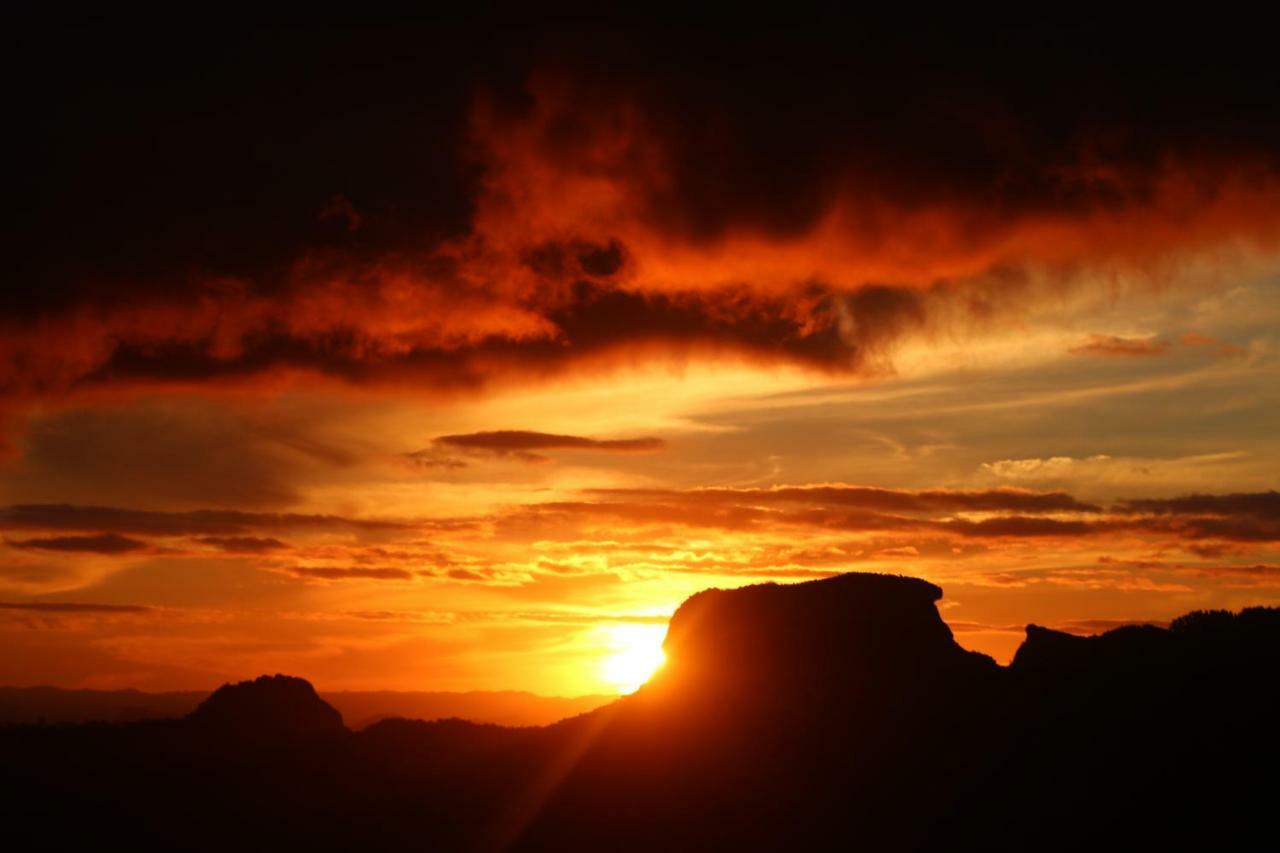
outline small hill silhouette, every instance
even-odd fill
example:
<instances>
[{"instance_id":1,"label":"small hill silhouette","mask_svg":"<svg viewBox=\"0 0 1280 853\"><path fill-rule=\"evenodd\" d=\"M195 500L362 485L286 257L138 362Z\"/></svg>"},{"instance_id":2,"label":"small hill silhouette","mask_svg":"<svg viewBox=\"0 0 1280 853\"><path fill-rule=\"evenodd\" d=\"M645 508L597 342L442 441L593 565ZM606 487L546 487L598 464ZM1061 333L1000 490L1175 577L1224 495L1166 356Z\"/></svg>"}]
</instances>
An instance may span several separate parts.
<instances>
[{"instance_id":1,"label":"small hill silhouette","mask_svg":"<svg viewBox=\"0 0 1280 853\"><path fill-rule=\"evenodd\" d=\"M264 675L252 681L224 685L202 702L186 719L195 726L225 734L246 736L305 737L345 732L342 716L337 710L321 699L311 684L304 679L277 674L273 676Z\"/></svg>"},{"instance_id":2,"label":"small hill silhouette","mask_svg":"<svg viewBox=\"0 0 1280 853\"><path fill-rule=\"evenodd\" d=\"M516 726L544 725L598 708L616 699L617 695L594 695L571 697L551 697L516 691L427 692L419 691L339 691L320 694L321 698L338 710L348 728L362 729L380 720L395 717L428 720L454 718ZM151 693L134 690L88 690L41 687L0 687L0 724L115 722L168 719L185 717L211 695L210 691L188 691Z\"/></svg>"},{"instance_id":3,"label":"small hill silhouette","mask_svg":"<svg viewBox=\"0 0 1280 853\"><path fill-rule=\"evenodd\" d=\"M942 590L919 579L877 575L847 575L823 581L702 592L686 601L671 620L666 645L668 663L653 683L605 707L540 729L388 719L353 733L304 680L276 675L221 688L186 719L125 724L0 728L0 774L11 832L36 833L51 848L84 841L85 832L129 839L144 849L306 848L316 850L624 850L933 849L1044 850L1109 846L1246 848L1274 847L1274 774L1280 752L1273 734L1280 665L1280 609L1192 613L1163 628L1135 625L1084 638L1032 626L1012 664L1006 668L958 646L934 607Z\"/></svg>"}]
</instances>

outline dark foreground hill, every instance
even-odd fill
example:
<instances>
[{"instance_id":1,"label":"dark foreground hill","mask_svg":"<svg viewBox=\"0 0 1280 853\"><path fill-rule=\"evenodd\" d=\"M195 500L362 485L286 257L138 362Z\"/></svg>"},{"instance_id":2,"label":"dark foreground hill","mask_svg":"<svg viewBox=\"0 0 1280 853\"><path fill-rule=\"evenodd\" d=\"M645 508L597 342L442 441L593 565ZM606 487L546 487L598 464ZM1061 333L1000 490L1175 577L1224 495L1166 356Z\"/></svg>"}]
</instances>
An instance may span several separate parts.
<instances>
[{"instance_id":1,"label":"dark foreground hill","mask_svg":"<svg viewBox=\"0 0 1280 853\"><path fill-rule=\"evenodd\" d=\"M701 592L674 615L667 636L668 666L642 691L599 710L544 728L517 729L452 721L429 723L387 720L353 733L305 681L276 676L221 689L187 719L115 725L16 727L0 731L7 832L61 849L86 838L152 849L544 849L548 850L953 849L1022 850L1139 847L1275 848L1277 742L1274 734L1280 652L1280 609L1190 614L1166 628L1124 628L1086 639L1034 627L1007 669L958 646L936 611L940 589L917 579L847 574L814 583Z\"/></svg>"}]
</instances>

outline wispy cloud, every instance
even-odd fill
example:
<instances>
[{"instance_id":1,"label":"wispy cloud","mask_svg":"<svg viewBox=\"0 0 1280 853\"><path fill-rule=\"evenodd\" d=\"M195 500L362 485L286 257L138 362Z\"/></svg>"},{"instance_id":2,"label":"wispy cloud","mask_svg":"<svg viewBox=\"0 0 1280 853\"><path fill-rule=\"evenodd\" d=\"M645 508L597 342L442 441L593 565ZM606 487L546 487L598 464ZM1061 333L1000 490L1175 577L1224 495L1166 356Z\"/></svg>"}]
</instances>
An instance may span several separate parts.
<instances>
[{"instance_id":1,"label":"wispy cloud","mask_svg":"<svg viewBox=\"0 0 1280 853\"><path fill-rule=\"evenodd\" d=\"M1123 337L1111 335L1092 334L1084 341L1071 347L1068 351L1073 355L1115 357L1147 357L1165 355L1169 349L1168 343L1154 337Z\"/></svg>"}]
</instances>

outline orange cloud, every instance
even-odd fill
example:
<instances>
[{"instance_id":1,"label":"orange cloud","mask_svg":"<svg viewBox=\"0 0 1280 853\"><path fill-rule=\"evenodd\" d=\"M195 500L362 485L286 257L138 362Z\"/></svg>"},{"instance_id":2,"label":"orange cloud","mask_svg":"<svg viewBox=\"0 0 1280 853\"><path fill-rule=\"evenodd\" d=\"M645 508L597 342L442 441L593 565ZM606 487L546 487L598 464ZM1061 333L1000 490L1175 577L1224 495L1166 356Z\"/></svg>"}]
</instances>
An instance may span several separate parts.
<instances>
[{"instance_id":1,"label":"orange cloud","mask_svg":"<svg viewBox=\"0 0 1280 853\"><path fill-rule=\"evenodd\" d=\"M1092 334L1083 342L1067 350L1075 355L1117 357L1144 357L1165 355L1169 348L1168 343L1152 337L1138 338L1128 338L1108 335Z\"/></svg>"}]
</instances>

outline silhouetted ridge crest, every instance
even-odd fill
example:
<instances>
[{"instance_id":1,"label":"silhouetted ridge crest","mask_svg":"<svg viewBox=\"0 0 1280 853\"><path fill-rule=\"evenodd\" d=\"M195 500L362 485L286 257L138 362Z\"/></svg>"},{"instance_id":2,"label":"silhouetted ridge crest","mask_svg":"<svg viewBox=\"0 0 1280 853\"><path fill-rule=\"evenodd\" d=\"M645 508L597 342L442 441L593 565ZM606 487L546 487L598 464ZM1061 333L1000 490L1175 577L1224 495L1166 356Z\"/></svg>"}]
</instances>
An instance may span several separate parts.
<instances>
[{"instance_id":1,"label":"silhouetted ridge crest","mask_svg":"<svg viewBox=\"0 0 1280 853\"><path fill-rule=\"evenodd\" d=\"M1220 610L1191 612L1172 621L1167 629L1152 625L1126 625L1097 635L1079 636L1035 625L1028 625L1026 639L1016 652L1009 669L1015 674L1050 673L1061 670L1089 670L1097 672L1128 670L1149 672L1157 668L1219 667L1247 665L1252 659L1277 659L1276 637L1280 634L1280 608L1252 607L1237 613Z\"/></svg>"},{"instance_id":2,"label":"silhouetted ridge crest","mask_svg":"<svg viewBox=\"0 0 1280 853\"><path fill-rule=\"evenodd\" d=\"M871 682L923 680L978 667L996 669L990 659L961 649L934 607L943 594L940 588L921 579L889 575L851 573L828 579L788 585L770 583L729 590L707 590L690 597L672 617L664 646L669 662L659 678L664 684L696 686L698 690L741 687L782 687L813 693L863 689Z\"/></svg>"},{"instance_id":3,"label":"silhouetted ridge crest","mask_svg":"<svg viewBox=\"0 0 1280 853\"><path fill-rule=\"evenodd\" d=\"M864 573L785 587L771 584L696 594L671 619L667 669L651 685L606 707L546 727L512 728L463 722L388 720L352 733L304 680L277 676L222 687L185 720L85 726L0 727L0 783L18 831L57 847L84 846L76 831L128 837L137 849L241 849L349 850L827 850L1077 850L1106 845L1139 848L1267 849L1274 846L1274 786L1265 782L1280 760L1273 720L1280 698L1280 608L1195 612L1161 627L1132 624L1089 638L1031 625L1014 665L1005 670L957 645L934 607L941 590L924 581Z\"/></svg>"},{"instance_id":4,"label":"silhouetted ridge crest","mask_svg":"<svg viewBox=\"0 0 1280 853\"><path fill-rule=\"evenodd\" d=\"M1224 610L1194 611L1176 618L1169 625L1169 632L1186 637L1205 636L1234 637L1244 639L1254 638L1259 640L1271 638L1272 633L1280 628L1280 608L1274 607L1257 606L1245 608L1238 613Z\"/></svg>"},{"instance_id":5,"label":"silhouetted ridge crest","mask_svg":"<svg viewBox=\"0 0 1280 853\"><path fill-rule=\"evenodd\" d=\"M341 714L318 695L311 684L304 679L277 674L273 676L263 675L255 680L223 685L198 706L186 719L192 723L228 734L250 736L259 735L288 736L332 734L345 731Z\"/></svg>"}]
</instances>

